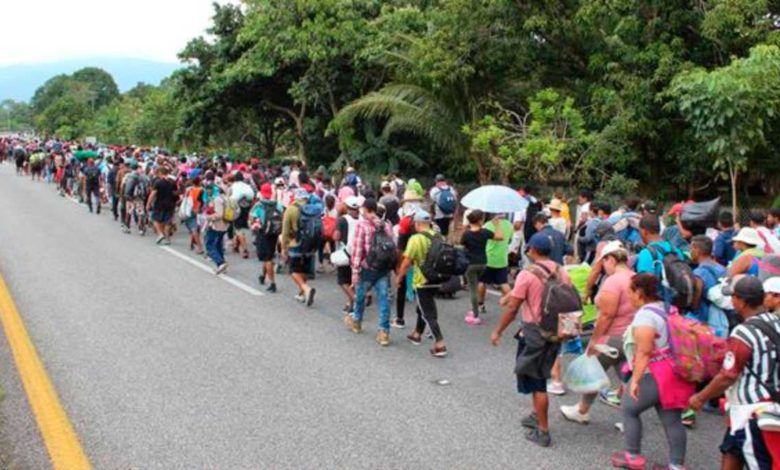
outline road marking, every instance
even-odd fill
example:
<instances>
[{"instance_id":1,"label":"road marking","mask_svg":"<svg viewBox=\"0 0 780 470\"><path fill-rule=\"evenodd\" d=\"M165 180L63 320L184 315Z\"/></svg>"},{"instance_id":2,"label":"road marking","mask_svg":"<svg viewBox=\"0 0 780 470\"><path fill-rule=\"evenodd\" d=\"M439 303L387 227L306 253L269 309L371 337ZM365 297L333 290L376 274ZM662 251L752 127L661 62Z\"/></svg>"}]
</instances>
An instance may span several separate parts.
<instances>
[{"instance_id":1,"label":"road marking","mask_svg":"<svg viewBox=\"0 0 780 470\"><path fill-rule=\"evenodd\" d=\"M487 293L496 296L501 297L504 295L500 292L492 289L487 289Z\"/></svg>"},{"instance_id":2,"label":"road marking","mask_svg":"<svg viewBox=\"0 0 780 470\"><path fill-rule=\"evenodd\" d=\"M54 469L73 470L90 469L91 465L83 450L71 423L60 402L58 396L29 336L4 280L0 275L0 315L7 339L31 407Z\"/></svg>"},{"instance_id":3,"label":"road marking","mask_svg":"<svg viewBox=\"0 0 780 470\"><path fill-rule=\"evenodd\" d=\"M183 254L172 248L166 246L160 247L160 248L171 254L212 275L214 275L214 269L213 269L207 265L193 259L189 256ZM254 296L264 296L265 294L232 277L223 274L216 277Z\"/></svg>"}]
</instances>

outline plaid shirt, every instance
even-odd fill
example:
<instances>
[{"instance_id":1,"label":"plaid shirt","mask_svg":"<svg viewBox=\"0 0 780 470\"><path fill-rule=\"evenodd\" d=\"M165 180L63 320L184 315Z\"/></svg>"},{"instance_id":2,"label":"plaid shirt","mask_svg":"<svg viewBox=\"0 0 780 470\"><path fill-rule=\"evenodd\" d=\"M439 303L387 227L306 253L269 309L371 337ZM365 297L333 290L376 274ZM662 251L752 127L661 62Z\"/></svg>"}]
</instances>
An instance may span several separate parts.
<instances>
[{"instance_id":1,"label":"plaid shirt","mask_svg":"<svg viewBox=\"0 0 780 470\"><path fill-rule=\"evenodd\" d=\"M365 262L372 243L375 232L380 224L384 227L385 233L392 238L392 232L390 226L387 222L380 220L375 214L370 217L362 219L357 223L353 239L351 241L351 252L352 282L355 286L359 281L360 273L361 269L365 267Z\"/></svg>"}]
</instances>

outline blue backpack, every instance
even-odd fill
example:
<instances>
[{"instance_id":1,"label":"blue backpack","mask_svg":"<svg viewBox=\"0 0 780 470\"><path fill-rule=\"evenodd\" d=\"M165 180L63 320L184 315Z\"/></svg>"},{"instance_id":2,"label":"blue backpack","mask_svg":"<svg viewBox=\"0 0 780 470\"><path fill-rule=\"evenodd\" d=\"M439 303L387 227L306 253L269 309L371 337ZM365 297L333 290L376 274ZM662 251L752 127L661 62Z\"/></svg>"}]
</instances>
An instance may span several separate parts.
<instances>
[{"instance_id":1,"label":"blue backpack","mask_svg":"<svg viewBox=\"0 0 780 470\"><path fill-rule=\"evenodd\" d=\"M306 254L312 253L318 249L322 242L323 237L322 224L322 217L324 210L324 206L322 200L315 195L311 195L306 203L300 209L300 216L297 235L298 247L301 253Z\"/></svg>"},{"instance_id":2,"label":"blue backpack","mask_svg":"<svg viewBox=\"0 0 780 470\"><path fill-rule=\"evenodd\" d=\"M448 215L452 215L456 211L457 205L457 201L453 192L449 186L445 188L441 188L438 194L435 202L437 206L443 214Z\"/></svg>"},{"instance_id":3,"label":"blue backpack","mask_svg":"<svg viewBox=\"0 0 780 470\"><path fill-rule=\"evenodd\" d=\"M621 241L626 248L633 252L638 252L642 246L642 238L638 227L640 218L639 215L633 212L627 212L619 217L613 224L613 227L615 231L616 238Z\"/></svg>"}]
</instances>

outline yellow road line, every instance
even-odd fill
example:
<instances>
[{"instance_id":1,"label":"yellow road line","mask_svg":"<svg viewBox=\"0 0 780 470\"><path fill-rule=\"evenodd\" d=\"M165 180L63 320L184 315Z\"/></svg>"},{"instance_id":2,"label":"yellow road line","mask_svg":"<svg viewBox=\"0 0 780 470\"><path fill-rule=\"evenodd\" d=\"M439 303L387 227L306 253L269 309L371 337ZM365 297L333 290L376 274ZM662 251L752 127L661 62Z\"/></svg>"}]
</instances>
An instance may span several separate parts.
<instances>
[{"instance_id":1,"label":"yellow road line","mask_svg":"<svg viewBox=\"0 0 780 470\"><path fill-rule=\"evenodd\" d=\"M56 392L32 343L4 280L0 274L0 316L14 359L31 407L48 452L54 469L59 470L75 470L90 469L91 465L82 448L75 432L60 402Z\"/></svg>"}]
</instances>

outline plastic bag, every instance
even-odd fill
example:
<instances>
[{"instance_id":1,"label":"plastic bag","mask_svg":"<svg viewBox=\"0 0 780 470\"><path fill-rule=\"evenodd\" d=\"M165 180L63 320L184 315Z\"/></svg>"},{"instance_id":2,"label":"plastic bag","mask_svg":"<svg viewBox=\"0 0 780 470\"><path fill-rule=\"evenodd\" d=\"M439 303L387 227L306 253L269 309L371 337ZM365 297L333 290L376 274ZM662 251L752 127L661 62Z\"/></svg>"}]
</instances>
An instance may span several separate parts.
<instances>
[{"instance_id":1,"label":"plastic bag","mask_svg":"<svg viewBox=\"0 0 780 470\"><path fill-rule=\"evenodd\" d=\"M350 262L350 258L346 251L345 247L341 247L333 252L330 256L330 260L333 265L339 267L349 266Z\"/></svg>"},{"instance_id":2,"label":"plastic bag","mask_svg":"<svg viewBox=\"0 0 780 470\"><path fill-rule=\"evenodd\" d=\"M595 393L604 388L609 387L610 381L604 369L596 356L590 356L583 354L572 361L567 368L563 376L563 381L567 388L573 392L578 393Z\"/></svg>"},{"instance_id":3,"label":"plastic bag","mask_svg":"<svg viewBox=\"0 0 780 470\"><path fill-rule=\"evenodd\" d=\"M713 200L701 202L684 204L680 215L680 219L684 226L689 229L696 228L700 228L705 229L716 225L719 212L720 197Z\"/></svg>"}]
</instances>

